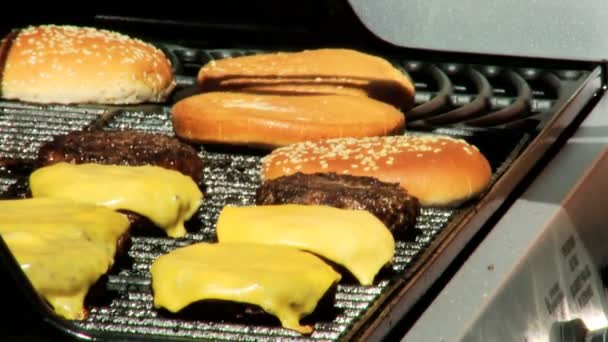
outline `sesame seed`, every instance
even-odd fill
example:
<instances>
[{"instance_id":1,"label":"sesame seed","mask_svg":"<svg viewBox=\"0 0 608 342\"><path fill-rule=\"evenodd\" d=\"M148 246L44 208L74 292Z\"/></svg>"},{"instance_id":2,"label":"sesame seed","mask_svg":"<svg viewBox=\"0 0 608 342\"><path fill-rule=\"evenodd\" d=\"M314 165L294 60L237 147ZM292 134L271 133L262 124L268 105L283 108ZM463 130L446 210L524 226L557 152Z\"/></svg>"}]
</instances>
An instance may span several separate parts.
<instances>
[{"instance_id":1,"label":"sesame seed","mask_svg":"<svg viewBox=\"0 0 608 342\"><path fill-rule=\"evenodd\" d=\"M89 27L81 27L66 25L41 25L27 27L20 31L14 41L15 45L27 44L21 53L24 57L24 62L33 65L44 63L43 55L51 58L58 57L61 61L53 63L50 67L54 70L65 70L69 65L70 59L66 59L65 55L84 55L86 58L73 58L74 63L79 64L89 63L86 56L94 55L105 59L99 64L104 65L114 58L123 55L132 60L140 59L154 61L153 66L158 67L163 61L167 62L162 52L152 45L116 32ZM151 82L162 83L162 76L154 73L149 76L155 78ZM111 44L107 46L100 43ZM40 77L48 77L46 74Z\"/></svg>"},{"instance_id":2,"label":"sesame seed","mask_svg":"<svg viewBox=\"0 0 608 342\"><path fill-rule=\"evenodd\" d=\"M424 157L426 153L433 153L437 154L443 152L443 146L450 144L459 144L470 155L475 147L460 139L431 135L425 136L405 135L401 136L369 137L365 138L337 138L314 142L310 141L294 144L274 150L270 155L286 159L284 163L296 166L305 163L318 161L319 169L330 169L331 162L342 160L349 160L353 162L347 165L347 170L356 170L361 169L367 172L380 170L379 164L386 165L395 165L395 156L410 152L418 158ZM274 163L277 159L268 158Z\"/></svg>"}]
</instances>

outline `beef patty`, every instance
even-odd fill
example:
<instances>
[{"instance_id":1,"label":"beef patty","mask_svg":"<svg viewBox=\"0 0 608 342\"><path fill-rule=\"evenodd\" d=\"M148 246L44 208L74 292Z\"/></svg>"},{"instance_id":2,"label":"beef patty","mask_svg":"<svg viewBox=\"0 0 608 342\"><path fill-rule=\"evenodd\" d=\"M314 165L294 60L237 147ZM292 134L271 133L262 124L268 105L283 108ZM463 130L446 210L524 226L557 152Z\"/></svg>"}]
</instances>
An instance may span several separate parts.
<instances>
[{"instance_id":1,"label":"beef patty","mask_svg":"<svg viewBox=\"0 0 608 342\"><path fill-rule=\"evenodd\" d=\"M89 163L138 166L143 165L154 165L178 171L192 178L197 184L201 184L203 164L196 151L193 147L182 142L176 138L160 134L148 133L133 130L111 131L98 130L94 131L79 131L71 132L65 135L55 136L52 141L47 142L40 147L35 167L41 167L64 161L78 164Z\"/></svg>"},{"instance_id":2,"label":"beef patty","mask_svg":"<svg viewBox=\"0 0 608 342\"><path fill-rule=\"evenodd\" d=\"M335 173L319 173L309 174L298 173L267 181L256 190L256 205L289 204L325 205L345 209L368 210L383 222L396 238L403 238L408 230L414 227L420 208L418 199L410 195L398 183L386 183L371 177L344 175L339 175Z\"/></svg>"}]
</instances>

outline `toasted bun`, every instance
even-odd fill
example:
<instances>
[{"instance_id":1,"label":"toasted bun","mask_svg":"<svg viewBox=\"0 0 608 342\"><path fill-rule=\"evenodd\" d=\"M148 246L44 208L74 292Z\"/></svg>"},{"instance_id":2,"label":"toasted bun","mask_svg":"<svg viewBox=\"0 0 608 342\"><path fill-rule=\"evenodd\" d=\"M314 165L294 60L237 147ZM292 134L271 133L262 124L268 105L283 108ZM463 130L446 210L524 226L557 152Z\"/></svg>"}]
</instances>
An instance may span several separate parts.
<instances>
[{"instance_id":1,"label":"toasted bun","mask_svg":"<svg viewBox=\"0 0 608 342\"><path fill-rule=\"evenodd\" d=\"M415 89L413 84L406 74L396 68L383 58L348 49L317 49L291 53L283 52L228 58L209 62L200 69L198 76L198 82L203 91L224 90L244 90L261 93L282 94L334 94L368 96L393 105L398 108L406 110L413 106Z\"/></svg>"},{"instance_id":2,"label":"toasted bun","mask_svg":"<svg viewBox=\"0 0 608 342\"><path fill-rule=\"evenodd\" d=\"M462 140L435 135L423 136L406 135L408 136L375 137L358 139L346 138L296 144L276 149L262 160L262 180L267 180L299 172L305 173L326 172L374 177L382 181L399 184L426 206L456 206L482 192L489 184L491 177L491 168L486 158L473 146Z\"/></svg>"},{"instance_id":3,"label":"toasted bun","mask_svg":"<svg viewBox=\"0 0 608 342\"><path fill-rule=\"evenodd\" d=\"M41 103L82 103L127 104L163 101L175 86L171 63L161 51L151 45L118 33L85 27L44 25L25 28L6 38L4 45L6 58L2 72L1 93L2 98Z\"/></svg>"},{"instance_id":4,"label":"toasted bun","mask_svg":"<svg viewBox=\"0 0 608 342\"><path fill-rule=\"evenodd\" d=\"M264 147L274 147L302 141L349 136L356 137L387 135L401 130L405 123L405 116L393 106L365 97L330 95L306 95L294 96L260 95L231 92L211 92L193 96L182 100L175 104L172 110L173 127L177 135L184 139L201 143L215 143Z\"/></svg>"}]
</instances>

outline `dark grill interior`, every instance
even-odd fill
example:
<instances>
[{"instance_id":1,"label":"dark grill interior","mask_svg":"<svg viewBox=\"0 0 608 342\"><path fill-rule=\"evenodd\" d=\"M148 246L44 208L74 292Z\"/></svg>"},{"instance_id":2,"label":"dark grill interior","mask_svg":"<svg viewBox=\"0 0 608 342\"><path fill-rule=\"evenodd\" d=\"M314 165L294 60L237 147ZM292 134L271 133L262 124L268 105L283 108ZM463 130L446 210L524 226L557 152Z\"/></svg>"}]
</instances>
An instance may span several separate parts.
<instances>
[{"instance_id":1,"label":"dark grill interior","mask_svg":"<svg viewBox=\"0 0 608 342\"><path fill-rule=\"evenodd\" d=\"M433 64L386 56L411 74L417 88L416 107L408 113L409 130L407 134L440 133L464 139L476 145L490 160L496 182L563 103L566 97L583 82L588 73L584 71L553 72L537 69L519 69L457 64ZM162 237L134 236L128 254L130 260L110 274L105 285L105 301L90 307L90 314L84 322L73 322L72 329L94 336L187 337L215 340L272 340L283 338L291 340L309 339L291 331L255 322L216 322L168 317L152 308L149 268L155 258L177 247L197 241L215 241L215 222L220 209L227 204L252 204L255 190L259 183L259 163L262 153L254 151L220 151L200 148L200 155L204 160L205 202L193 223L191 231L185 239L171 239ZM165 106L147 105L124 107L82 106L48 106L11 102L0 102L0 162L14 158L33 159L40 144L53 136L92 125L104 129L121 129L128 128L171 135L170 106L176 100L192 93L196 73L202 64L212 59L259 52L256 50L214 50L192 49L175 45L161 45L174 61L179 86L172 101ZM474 210L472 204L455 210L425 208L418 220L415 234L406 240L398 241L392 269L382 273L374 286L366 287L346 283L338 286L335 308L336 313L332 319L316 322L315 331L309 338L319 340L337 340L344 336L359 323L372 317L374 304L394 288L404 284L404 276L424 262L423 252L437 248L436 242L446 228L456 224L457 219ZM0 190L4 193L23 176L7 167L0 168Z\"/></svg>"}]
</instances>

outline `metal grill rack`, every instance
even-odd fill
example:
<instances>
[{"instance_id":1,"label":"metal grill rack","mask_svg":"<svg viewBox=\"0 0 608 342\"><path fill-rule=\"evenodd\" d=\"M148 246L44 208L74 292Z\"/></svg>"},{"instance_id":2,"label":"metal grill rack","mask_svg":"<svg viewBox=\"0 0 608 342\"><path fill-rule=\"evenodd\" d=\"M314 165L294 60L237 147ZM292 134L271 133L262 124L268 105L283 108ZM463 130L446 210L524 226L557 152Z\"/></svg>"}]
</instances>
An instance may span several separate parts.
<instances>
[{"instance_id":1,"label":"metal grill rack","mask_svg":"<svg viewBox=\"0 0 608 342\"><path fill-rule=\"evenodd\" d=\"M205 201L195 220L196 226L183 239L143 236L134 236L127 254L131 261L109 275L106 283L107 303L90 307L88 317L82 322L67 322L70 329L85 335L100 337L160 338L164 339L199 338L213 340L274 340L278 338L289 340L338 340L351 333L352 329L371 317L391 291L407 282L406 276L425 262L424 254L437 248L437 242L447 228L458 224L457 220L474 212L474 202L456 210L424 208L417 222L416 233L406 240L397 241L392 268L381 274L374 285L366 287L353 284L340 284L337 289L335 308L337 314L330 320L315 322L315 332L309 337L272 325L167 318L152 307L149 267L155 258L178 247L198 241L215 241L215 222L222 207L228 204L243 205L252 204L255 191L260 182L259 173L261 154L248 151L242 153L209 151L200 146L199 155L204 161L204 185ZM532 140L547 120L565 100L564 89L577 88L587 74L582 72L566 77L550 72L480 68L470 65L438 65L396 60L412 76L417 88L416 106L411 112L412 129L405 134L438 133L464 139L474 144L488 157L494 173L493 184L499 179ZM40 144L56 135L94 125L102 129L131 129L173 135L169 104L126 107L82 106L45 106L6 101L0 103L0 158L33 159ZM210 59L257 52L232 50L194 50L167 44L164 48L173 58L178 77L179 93L194 85L193 72ZM0 167L0 191L5 192L20 176ZM491 121L478 122L483 117L490 117Z\"/></svg>"}]
</instances>

